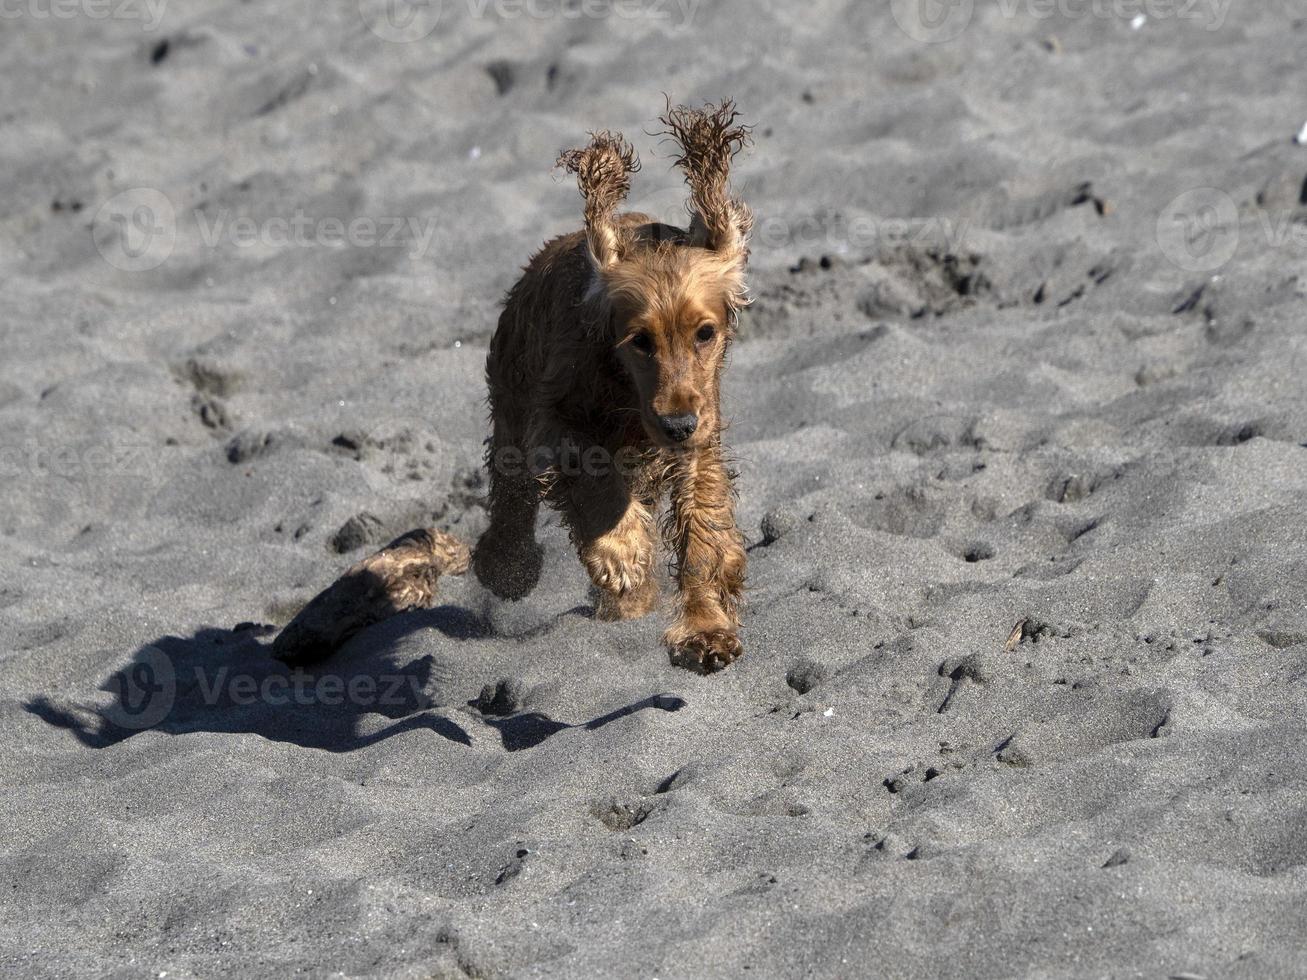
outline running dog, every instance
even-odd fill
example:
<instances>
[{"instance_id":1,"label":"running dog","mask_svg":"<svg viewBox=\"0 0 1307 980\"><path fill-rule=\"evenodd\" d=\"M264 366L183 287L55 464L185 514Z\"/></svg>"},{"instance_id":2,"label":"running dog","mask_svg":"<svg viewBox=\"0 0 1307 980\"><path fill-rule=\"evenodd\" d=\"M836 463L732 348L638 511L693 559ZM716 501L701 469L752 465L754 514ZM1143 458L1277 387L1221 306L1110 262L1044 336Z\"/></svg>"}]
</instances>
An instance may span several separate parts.
<instances>
[{"instance_id":1,"label":"running dog","mask_svg":"<svg viewBox=\"0 0 1307 980\"><path fill-rule=\"evenodd\" d=\"M673 621L663 636L673 663L704 673L722 669L741 656L739 608L747 559L734 514L733 476L723 457L720 379L740 308L748 302L745 278L752 213L728 188L732 160L750 138L731 101L700 109L669 106L660 120L688 184L688 228L665 225L642 213L617 213L640 166L632 147L620 134L594 133L588 146L563 153L557 164L576 176L584 204L584 230L551 239L533 258L509 293L490 346L487 367L492 433L488 450L490 523L474 551L473 566L480 581L501 598L520 599L535 587L543 561L534 526L541 501L559 510L598 595L597 618L611 620L643 617L658 605L659 589L655 568L658 524L672 560L678 596ZM664 494L671 505L658 517Z\"/></svg>"}]
</instances>

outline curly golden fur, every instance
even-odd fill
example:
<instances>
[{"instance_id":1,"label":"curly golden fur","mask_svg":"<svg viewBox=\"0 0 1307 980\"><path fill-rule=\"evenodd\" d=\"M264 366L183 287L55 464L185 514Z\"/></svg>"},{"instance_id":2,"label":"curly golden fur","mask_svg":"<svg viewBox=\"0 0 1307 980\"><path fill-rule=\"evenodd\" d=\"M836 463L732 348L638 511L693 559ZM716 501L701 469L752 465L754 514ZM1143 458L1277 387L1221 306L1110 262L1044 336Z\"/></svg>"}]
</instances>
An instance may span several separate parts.
<instances>
[{"instance_id":1,"label":"curly golden fur","mask_svg":"<svg viewBox=\"0 0 1307 980\"><path fill-rule=\"evenodd\" d=\"M643 617L658 604L656 520L663 495L671 501L660 527L673 561L678 593L674 620L664 635L673 663L707 672L723 668L741 655L738 606L745 579L746 554L735 522L732 478L723 461L719 382L739 308L747 302L745 279L751 211L728 192L731 161L749 139L731 101L701 109L669 106L661 120L689 187L689 228L671 227L638 213L617 214L640 164L626 139L608 132L593 133L588 146L563 153L557 163L576 176L584 202L585 229L546 242L509 293L486 361L493 431L487 456L490 475L490 525L477 545L472 564L481 582L501 597L520 599L536 585L542 564L533 529L541 500L560 511L598 595L599 619Z\"/></svg>"}]
</instances>

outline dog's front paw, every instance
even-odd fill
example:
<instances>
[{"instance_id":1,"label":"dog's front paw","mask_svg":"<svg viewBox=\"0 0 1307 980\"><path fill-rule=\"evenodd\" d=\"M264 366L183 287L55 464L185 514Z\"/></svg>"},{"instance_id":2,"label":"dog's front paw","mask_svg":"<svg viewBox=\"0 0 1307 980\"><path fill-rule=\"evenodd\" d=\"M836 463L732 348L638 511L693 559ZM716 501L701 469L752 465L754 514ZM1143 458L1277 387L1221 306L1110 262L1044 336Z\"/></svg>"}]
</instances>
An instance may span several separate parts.
<instances>
[{"instance_id":1,"label":"dog's front paw","mask_svg":"<svg viewBox=\"0 0 1307 980\"><path fill-rule=\"evenodd\" d=\"M498 597L511 600L520 600L533 590L538 581L543 563L543 549L533 542L524 545L517 543L511 546L503 546L498 541L483 538L472 555L472 566L478 580Z\"/></svg>"},{"instance_id":2,"label":"dog's front paw","mask_svg":"<svg viewBox=\"0 0 1307 980\"><path fill-rule=\"evenodd\" d=\"M671 664L703 674L715 673L728 666L743 654L743 647L736 633L724 630L713 630L692 634L668 646Z\"/></svg>"},{"instance_id":3,"label":"dog's front paw","mask_svg":"<svg viewBox=\"0 0 1307 980\"><path fill-rule=\"evenodd\" d=\"M624 541L602 540L588 548L583 556L583 561L592 582L601 590L619 596L634 592L643 586L648 576L651 557L641 545Z\"/></svg>"}]
</instances>

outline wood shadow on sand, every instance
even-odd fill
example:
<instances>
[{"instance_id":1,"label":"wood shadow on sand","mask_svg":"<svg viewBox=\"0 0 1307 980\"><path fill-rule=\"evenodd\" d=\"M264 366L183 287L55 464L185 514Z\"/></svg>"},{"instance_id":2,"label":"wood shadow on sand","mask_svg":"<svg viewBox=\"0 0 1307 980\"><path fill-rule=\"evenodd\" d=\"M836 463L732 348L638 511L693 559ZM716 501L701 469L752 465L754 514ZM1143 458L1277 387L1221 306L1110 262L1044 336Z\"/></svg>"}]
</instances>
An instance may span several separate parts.
<instances>
[{"instance_id":1,"label":"wood shadow on sand","mask_svg":"<svg viewBox=\"0 0 1307 980\"><path fill-rule=\"evenodd\" d=\"M490 625L469 610L449 605L396 616L365 631L344 645L340 653L308 668L288 665L271 657L265 639L275 627L244 623L233 629L203 628L190 637L164 636L136 651L130 662L115 671L98 687L112 698L92 705L65 698L37 696L23 707L49 724L69 731L84 745L100 750L150 730L175 735L202 732L257 735L269 740L338 753L364 748L405 732L425 730L470 748L472 741L464 726L447 716L454 709L438 695L443 680L431 655L400 665L386 655L407 634L432 627L454 641L493 636ZM643 710L678 711L687 702L672 694L657 694L581 723L561 722L539 712L498 711L470 701L470 717L496 730L507 752L531 749L556 733L571 729L593 730Z\"/></svg>"},{"instance_id":2,"label":"wood shadow on sand","mask_svg":"<svg viewBox=\"0 0 1307 980\"><path fill-rule=\"evenodd\" d=\"M470 747L471 740L463 727L443 715L432 696L433 657L427 656L399 666L385 658L376 644L351 643L351 658L341 657L307 671L273 660L261 640L273 628L244 623L233 630L204 628L189 637L165 636L137 650L129 663L112 673L99 688L113 696L108 704L87 705L45 697L32 698L24 707L48 723L71 731L83 744L96 748L111 746L149 730L176 735L197 732L258 735L267 739L333 752L346 752L372 745L403 732L425 730ZM465 617L452 616L448 625L456 636L472 629ZM378 718L392 721L378 727ZM429 625L440 621L428 615Z\"/></svg>"}]
</instances>

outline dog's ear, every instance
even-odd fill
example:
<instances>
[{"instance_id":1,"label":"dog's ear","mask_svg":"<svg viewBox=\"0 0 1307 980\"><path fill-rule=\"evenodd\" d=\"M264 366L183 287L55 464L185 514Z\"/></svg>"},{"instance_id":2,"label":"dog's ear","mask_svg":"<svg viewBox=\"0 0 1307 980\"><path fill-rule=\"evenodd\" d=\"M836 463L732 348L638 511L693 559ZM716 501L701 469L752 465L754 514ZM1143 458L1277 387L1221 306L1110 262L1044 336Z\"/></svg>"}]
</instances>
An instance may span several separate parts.
<instances>
[{"instance_id":1,"label":"dog's ear","mask_svg":"<svg viewBox=\"0 0 1307 980\"><path fill-rule=\"evenodd\" d=\"M750 142L750 127L735 123L739 115L732 100L723 100L719 105L693 109L686 106L668 107L660 120L664 127L663 133L675 142L679 151L675 162L684 172L690 190L691 242L717 252L742 270L748 255L748 236L753 224L752 212L740 199L730 197L729 180L731 163L736 153Z\"/></svg>"},{"instance_id":2,"label":"dog's ear","mask_svg":"<svg viewBox=\"0 0 1307 980\"><path fill-rule=\"evenodd\" d=\"M616 208L626 197L630 189L630 175L638 171L640 164L633 148L621 135L605 131L591 134L591 143L586 147L566 151L559 157L557 164L576 176L585 203L584 216L587 240L591 257L597 269L604 269L621 259L622 243L615 221Z\"/></svg>"}]
</instances>

